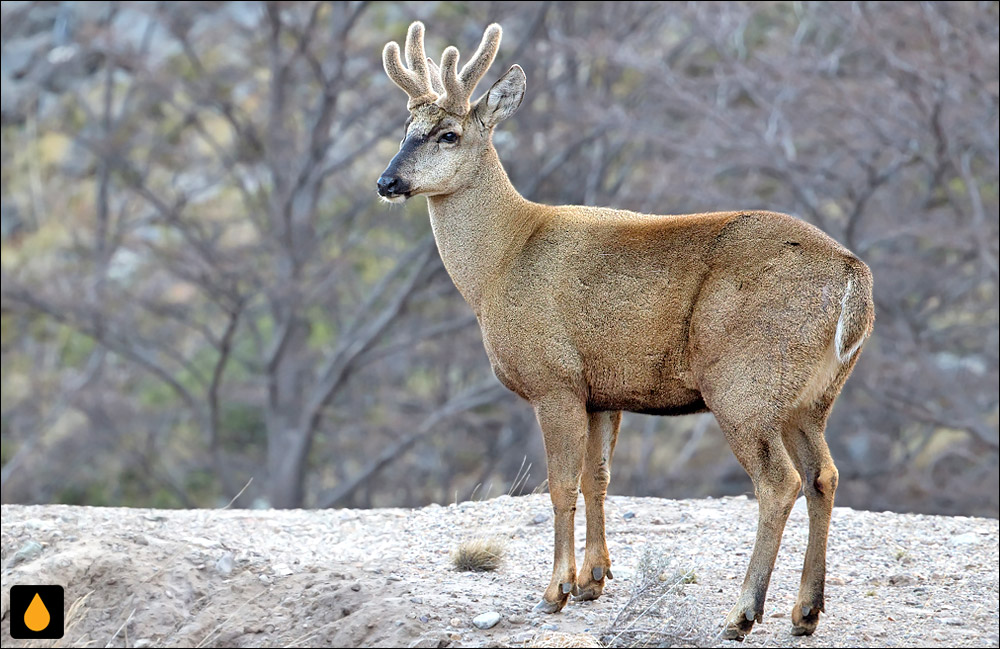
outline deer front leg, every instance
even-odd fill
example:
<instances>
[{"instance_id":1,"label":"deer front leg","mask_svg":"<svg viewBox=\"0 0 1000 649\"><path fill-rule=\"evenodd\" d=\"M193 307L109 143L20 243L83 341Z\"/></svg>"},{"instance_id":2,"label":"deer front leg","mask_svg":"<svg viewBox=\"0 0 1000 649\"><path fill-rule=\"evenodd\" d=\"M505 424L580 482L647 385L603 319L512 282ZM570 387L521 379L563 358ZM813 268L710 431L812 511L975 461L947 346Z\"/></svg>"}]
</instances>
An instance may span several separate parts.
<instances>
[{"instance_id":1,"label":"deer front leg","mask_svg":"<svg viewBox=\"0 0 1000 649\"><path fill-rule=\"evenodd\" d=\"M581 487L586 505L587 535L585 557L577 579L579 593L575 599L583 601L597 599L602 594L606 578L612 578L610 558L606 541L604 504L610 476L611 463L621 420L621 411L605 412L590 413L584 465L581 481Z\"/></svg>"},{"instance_id":2,"label":"deer front leg","mask_svg":"<svg viewBox=\"0 0 1000 649\"><path fill-rule=\"evenodd\" d=\"M550 613L558 612L563 608L570 594L577 594L574 548L574 521L588 425L585 406L581 399L571 392L567 391L548 395L534 402L537 417L542 430L546 453L549 488L553 506L555 539L553 576L541 600L534 610Z\"/></svg>"}]
</instances>

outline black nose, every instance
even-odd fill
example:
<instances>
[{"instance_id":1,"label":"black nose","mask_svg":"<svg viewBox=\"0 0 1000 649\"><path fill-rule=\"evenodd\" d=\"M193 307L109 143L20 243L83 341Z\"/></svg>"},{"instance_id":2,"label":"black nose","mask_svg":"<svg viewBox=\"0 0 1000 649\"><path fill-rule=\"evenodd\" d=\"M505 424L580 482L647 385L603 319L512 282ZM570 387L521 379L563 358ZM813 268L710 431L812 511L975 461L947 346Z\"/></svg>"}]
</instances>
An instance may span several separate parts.
<instances>
[{"instance_id":1,"label":"black nose","mask_svg":"<svg viewBox=\"0 0 1000 649\"><path fill-rule=\"evenodd\" d=\"M395 195L405 194L409 191L409 187L407 183L400 178L395 176L382 175L377 181L378 193L382 196L387 197Z\"/></svg>"}]
</instances>

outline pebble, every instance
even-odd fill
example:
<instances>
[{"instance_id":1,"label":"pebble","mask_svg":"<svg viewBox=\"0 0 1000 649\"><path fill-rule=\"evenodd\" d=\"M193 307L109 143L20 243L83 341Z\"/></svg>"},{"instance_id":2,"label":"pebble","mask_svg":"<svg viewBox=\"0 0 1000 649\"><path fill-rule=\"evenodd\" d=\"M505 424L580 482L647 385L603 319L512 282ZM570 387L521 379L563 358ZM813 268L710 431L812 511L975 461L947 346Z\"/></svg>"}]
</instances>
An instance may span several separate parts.
<instances>
[{"instance_id":1,"label":"pebble","mask_svg":"<svg viewBox=\"0 0 1000 649\"><path fill-rule=\"evenodd\" d=\"M623 517L626 520L630 520L636 517L636 516L635 512L629 511L624 514Z\"/></svg>"},{"instance_id":2,"label":"pebble","mask_svg":"<svg viewBox=\"0 0 1000 649\"><path fill-rule=\"evenodd\" d=\"M969 532L952 537L949 541L950 545L954 545L975 544L980 542L979 535L974 532Z\"/></svg>"},{"instance_id":3,"label":"pebble","mask_svg":"<svg viewBox=\"0 0 1000 649\"><path fill-rule=\"evenodd\" d=\"M552 624L550 623L548 624L543 624L540 628L544 630L553 631L557 631L560 627L556 624Z\"/></svg>"},{"instance_id":4,"label":"pebble","mask_svg":"<svg viewBox=\"0 0 1000 649\"><path fill-rule=\"evenodd\" d=\"M463 623L461 619L457 617L453 617L449 622L450 626L458 628L463 626Z\"/></svg>"},{"instance_id":5,"label":"pebble","mask_svg":"<svg viewBox=\"0 0 1000 649\"><path fill-rule=\"evenodd\" d=\"M499 613L494 611L490 611L479 615L472 619L473 625L479 629L484 630L492 628L500 621L501 617Z\"/></svg>"},{"instance_id":6,"label":"pebble","mask_svg":"<svg viewBox=\"0 0 1000 649\"><path fill-rule=\"evenodd\" d=\"M515 614L508 617L509 623L515 625L520 625L526 623L526 618L519 614Z\"/></svg>"},{"instance_id":7,"label":"pebble","mask_svg":"<svg viewBox=\"0 0 1000 649\"><path fill-rule=\"evenodd\" d=\"M233 572L234 566L234 556L232 552L227 552L215 562L215 569L223 576L228 576Z\"/></svg>"},{"instance_id":8,"label":"pebble","mask_svg":"<svg viewBox=\"0 0 1000 649\"><path fill-rule=\"evenodd\" d=\"M8 568L20 563L30 561L36 558L41 554L43 547L41 544L33 540L29 540L15 553L8 564Z\"/></svg>"},{"instance_id":9,"label":"pebble","mask_svg":"<svg viewBox=\"0 0 1000 649\"><path fill-rule=\"evenodd\" d=\"M532 520L532 523L537 525L546 522L550 517L546 514L540 513L536 514Z\"/></svg>"}]
</instances>

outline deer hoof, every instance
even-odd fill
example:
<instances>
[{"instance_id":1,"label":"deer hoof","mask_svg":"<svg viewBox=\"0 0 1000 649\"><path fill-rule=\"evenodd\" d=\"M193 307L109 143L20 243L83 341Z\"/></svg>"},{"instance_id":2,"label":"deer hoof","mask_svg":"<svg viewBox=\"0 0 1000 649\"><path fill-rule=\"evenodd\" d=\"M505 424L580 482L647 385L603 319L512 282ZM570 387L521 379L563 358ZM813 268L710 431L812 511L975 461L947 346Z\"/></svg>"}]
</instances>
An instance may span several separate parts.
<instances>
[{"instance_id":1,"label":"deer hoof","mask_svg":"<svg viewBox=\"0 0 1000 649\"><path fill-rule=\"evenodd\" d=\"M565 602L550 602L544 599L543 599L537 603L533 609L534 612L537 612L549 614L553 614L559 612L562 608Z\"/></svg>"},{"instance_id":2,"label":"deer hoof","mask_svg":"<svg viewBox=\"0 0 1000 649\"><path fill-rule=\"evenodd\" d=\"M574 601L588 601L597 599L602 595L604 586L604 577L610 578L610 571L601 566L595 566L589 572L582 572L579 576Z\"/></svg>"},{"instance_id":3,"label":"deer hoof","mask_svg":"<svg viewBox=\"0 0 1000 649\"><path fill-rule=\"evenodd\" d=\"M805 604L793 606L792 617L792 621L793 625L791 631L792 635L797 636L805 636L813 634L818 624L821 607L811 607Z\"/></svg>"},{"instance_id":4,"label":"deer hoof","mask_svg":"<svg viewBox=\"0 0 1000 649\"><path fill-rule=\"evenodd\" d=\"M737 622L729 624L723 632L722 637L727 640L743 641L744 637L750 632L754 623L752 620L748 620L741 618L741 620Z\"/></svg>"},{"instance_id":5,"label":"deer hoof","mask_svg":"<svg viewBox=\"0 0 1000 649\"><path fill-rule=\"evenodd\" d=\"M738 614L735 620L728 622L726 628L723 633L723 638L729 640L742 641L752 628L756 620L757 616L755 609L753 607L749 607L742 612Z\"/></svg>"}]
</instances>

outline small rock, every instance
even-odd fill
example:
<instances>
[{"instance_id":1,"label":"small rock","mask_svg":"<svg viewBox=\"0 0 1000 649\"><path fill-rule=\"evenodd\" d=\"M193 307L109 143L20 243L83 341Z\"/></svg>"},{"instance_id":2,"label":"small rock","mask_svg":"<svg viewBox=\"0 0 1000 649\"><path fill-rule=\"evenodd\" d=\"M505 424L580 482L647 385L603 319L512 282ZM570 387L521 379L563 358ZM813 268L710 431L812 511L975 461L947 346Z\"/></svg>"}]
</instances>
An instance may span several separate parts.
<instances>
[{"instance_id":1,"label":"small rock","mask_svg":"<svg viewBox=\"0 0 1000 649\"><path fill-rule=\"evenodd\" d=\"M896 574L889 577L889 585L896 586L907 586L912 584L917 581L910 575L904 574Z\"/></svg>"},{"instance_id":2,"label":"small rock","mask_svg":"<svg viewBox=\"0 0 1000 649\"><path fill-rule=\"evenodd\" d=\"M20 563L30 561L36 558L41 554L43 547L40 543L29 539L13 556L8 564L8 568Z\"/></svg>"},{"instance_id":3,"label":"small rock","mask_svg":"<svg viewBox=\"0 0 1000 649\"><path fill-rule=\"evenodd\" d=\"M449 622L450 626L457 628L459 628L463 626L463 622L460 618L456 617L453 617Z\"/></svg>"},{"instance_id":4,"label":"small rock","mask_svg":"<svg viewBox=\"0 0 1000 649\"><path fill-rule=\"evenodd\" d=\"M498 612L492 611L477 615L472 621L474 626L482 630L490 629L496 625L501 620L501 616Z\"/></svg>"},{"instance_id":5,"label":"small rock","mask_svg":"<svg viewBox=\"0 0 1000 649\"><path fill-rule=\"evenodd\" d=\"M635 513L631 511L627 512L623 515L624 520L630 520L636 517Z\"/></svg>"},{"instance_id":6,"label":"small rock","mask_svg":"<svg viewBox=\"0 0 1000 649\"><path fill-rule=\"evenodd\" d=\"M828 577L826 581L827 585L834 585L841 586L846 584L845 580L840 577Z\"/></svg>"},{"instance_id":7,"label":"small rock","mask_svg":"<svg viewBox=\"0 0 1000 649\"><path fill-rule=\"evenodd\" d=\"M424 615L423 615L419 617L419 621L423 623L428 623L430 620L428 616Z\"/></svg>"},{"instance_id":8,"label":"small rock","mask_svg":"<svg viewBox=\"0 0 1000 649\"><path fill-rule=\"evenodd\" d=\"M133 647L140 649L146 647L153 645L151 639L145 638L141 638L134 641Z\"/></svg>"},{"instance_id":9,"label":"small rock","mask_svg":"<svg viewBox=\"0 0 1000 649\"><path fill-rule=\"evenodd\" d=\"M519 625L523 624L527 621L522 615L515 614L508 617L508 621L510 624Z\"/></svg>"},{"instance_id":10,"label":"small rock","mask_svg":"<svg viewBox=\"0 0 1000 649\"><path fill-rule=\"evenodd\" d=\"M351 585L351 590L355 592L359 592L361 589L361 585L358 583L356 583Z\"/></svg>"},{"instance_id":11,"label":"small rock","mask_svg":"<svg viewBox=\"0 0 1000 649\"><path fill-rule=\"evenodd\" d=\"M271 580L267 575L263 574L261 574L258 578L260 582L266 585L270 585L271 581Z\"/></svg>"},{"instance_id":12,"label":"small rock","mask_svg":"<svg viewBox=\"0 0 1000 649\"><path fill-rule=\"evenodd\" d=\"M215 568L221 575L228 576L232 574L234 567L234 560L235 558L232 552L227 552L215 562Z\"/></svg>"},{"instance_id":13,"label":"small rock","mask_svg":"<svg viewBox=\"0 0 1000 649\"><path fill-rule=\"evenodd\" d=\"M560 627L556 624L552 624L550 623L548 624L543 624L540 628L544 630L553 631L557 631Z\"/></svg>"},{"instance_id":14,"label":"small rock","mask_svg":"<svg viewBox=\"0 0 1000 649\"><path fill-rule=\"evenodd\" d=\"M536 514L532 520L532 523L537 525L546 522L549 518L548 514L540 513Z\"/></svg>"},{"instance_id":15,"label":"small rock","mask_svg":"<svg viewBox=\"0 0 1000 649\"><path fill-rule=\"evenodd\" d=\"M949 540L949 544L953 545L976 544L980 542L978 534L974 532L969 532L953 537Z\"/></svg>"},{"instance_id":16,"label":"small rock","mask_svg":"<svg viewBox=\"0 0 1000 649\"><path fill-rule=\"evenodd\" d=\"M964 626L965 622L963 619L954 617L945 617L943 618L938 618L938 621L941 623L952 626Z\"/></svg>"}]
</instances>

